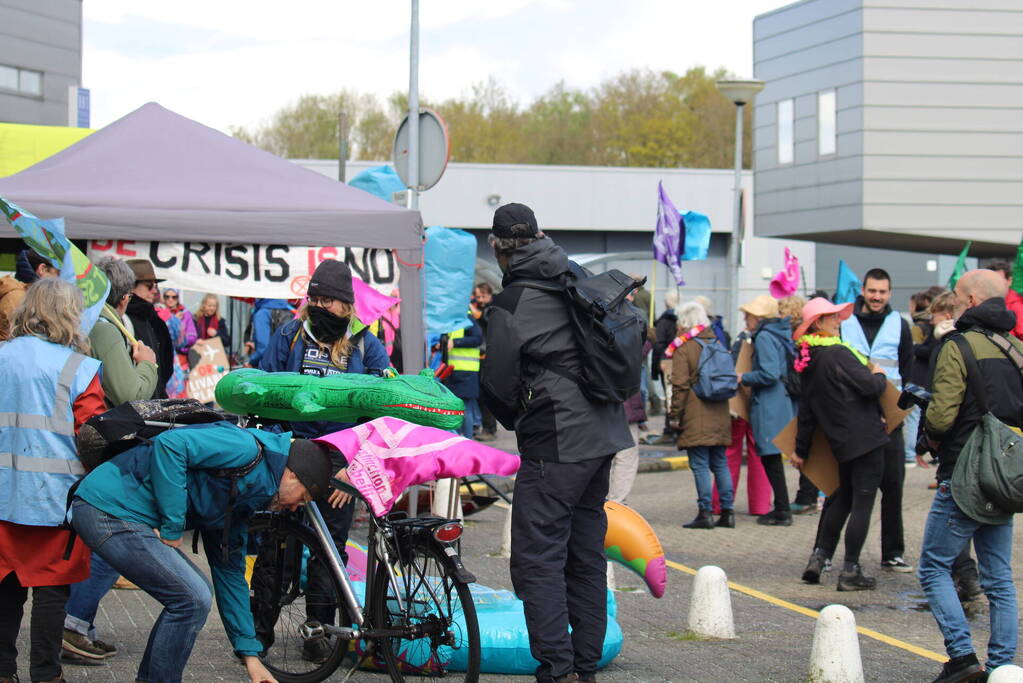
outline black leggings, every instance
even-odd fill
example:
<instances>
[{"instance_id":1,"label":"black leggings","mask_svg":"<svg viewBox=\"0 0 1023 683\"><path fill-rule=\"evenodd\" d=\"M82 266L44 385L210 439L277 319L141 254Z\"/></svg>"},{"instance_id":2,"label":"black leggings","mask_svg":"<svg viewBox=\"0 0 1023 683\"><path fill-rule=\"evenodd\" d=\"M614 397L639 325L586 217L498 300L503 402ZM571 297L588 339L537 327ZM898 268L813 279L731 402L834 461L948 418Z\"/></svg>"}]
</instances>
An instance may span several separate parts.
<instances>
[{"instance_id":1,"label":"black leggings","mask_svg":"<svg viewBox=\"0 0 1023 683\"><path fill-rule=\"evenodd\" d=\"M60 676L61 666L59 661L65 616L64 607L70 594L70 587L66 585L33 588L33 598L30 627L30 676L33 681L49 680ZM22 587L14 571L10 573L0 581L0 677L13 677L17 669L17 639L23 614L23 607L28 595L28 588Z\"/></svg>"},{"instance_id":2,"label":"black leggings","mask_svg":"<svg viewBox=\"0 0 1023 683\"><path fill-rule=\"evenodd\" d=\"M843 527L845 525L845 563L857 563L868 532L871 513L884 468L884 448L878 448L847 462L839 464L839 489L830 497L823 513L818 539L818 547L826 557L832 557Z\"/></svg>"},{"instance_id":3,"label":"black leggings","mask_svg":"<svg viewBox=\"0 0 1023 683\"><path fill-rule=\"evenodd\" d=\"M783 462L782 463L781 455L776 453L768 455L760 455L761 461L773 492L774 504L774 510L777 512L789 512L790 508Z\"/></svg>"}]
</instances>

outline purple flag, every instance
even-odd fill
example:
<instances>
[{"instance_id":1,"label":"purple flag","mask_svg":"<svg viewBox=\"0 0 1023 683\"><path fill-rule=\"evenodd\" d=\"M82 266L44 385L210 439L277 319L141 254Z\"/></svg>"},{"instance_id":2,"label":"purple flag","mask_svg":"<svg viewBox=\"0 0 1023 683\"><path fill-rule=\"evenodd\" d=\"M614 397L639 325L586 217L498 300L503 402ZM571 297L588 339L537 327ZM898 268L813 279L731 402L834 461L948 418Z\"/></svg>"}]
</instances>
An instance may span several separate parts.
<instances>
[{"instance_id":1,"label":"purple flag","mask_svg":"<svg viewBox=\"0 0 1023 683\"><path fill-rule=\"evenodd\" d=\"M681 216L664 190L663 184L659 181L658 190L658 208L657 221L653 243L653 252L655 260L665 263L671 272L678 286L685 286L680 266L680 261L684 248L684 240Z\"/></svg>"}]
</instances>

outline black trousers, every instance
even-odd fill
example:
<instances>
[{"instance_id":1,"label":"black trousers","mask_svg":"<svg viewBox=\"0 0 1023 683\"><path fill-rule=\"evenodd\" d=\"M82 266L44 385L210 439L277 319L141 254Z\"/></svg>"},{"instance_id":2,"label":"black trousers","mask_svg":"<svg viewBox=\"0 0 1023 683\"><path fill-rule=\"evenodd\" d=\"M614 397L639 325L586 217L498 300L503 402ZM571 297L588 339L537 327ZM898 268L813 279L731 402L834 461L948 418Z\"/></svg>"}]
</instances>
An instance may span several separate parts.
<instances>
[{"instance_id":1,"label":"black trousers","mask_svg":"<svg viewBox=\"0 0 1023 683\"><path fill-rule=\"evenodd\" d=\"M30 629L30 679L34 681L51 680L61 675L60 655L65 615L64 608L70 594L70 586L34 587ZM28 592L28 588L22 587L15 574L11 571L0 583L0 677L13 677L17 671L17 650L16 645Z\"/></svg>"},{"instance_id":2,"label":"black trousers","mask_svg":"<svg viewBox=\"0 0 1023 683\"><path fill-rule=\"evenodd\" d=\"M546 683L576 671L581 678L593 678L600 658L607 624L605 536L608 522L603 507L608 490L612 455L575 463L555 463L523 459L517 476L512 512L512 546L510 572L515 592L523 601L531 653L540 663L536 670L536 679Z\"/></svg>"},{"instance_id":3,"label":"black trousers","mask_svg":"<svg viewBox=\"0 0 1023 683\"><path fill-rule=\"evenodd\" d=\"M798 489L794 500L794 504L807 506L808 505L815 505L817 501L818 487L800 471Z\"/></svg>"},{"instance_id":4,"label":"black trousers","mask_svg":"<svg viewBox=\"0 0 1023 683\"><path fill-rule=\"evenodd\" d=\"M839 488L829 499L822 514L818 529L818 538L816 546L827 557L833 557L843 526L845 526L845 562L857 563L867 536L871 514L885 463L883 449L876 449L851 461L839 464Z\"/></svg>"},{"instance_id":5,"label":"black trousers","mask_svg":"<svg viewBox=\"0 0 1023 683\"><path fill-rule=\"evenodd\" d=\"M774 511L779 512L789 512L790 508L784 469L784 465L781 458L781 455L776 453L769 455L760 455L761 461L773 492L774 504Z\"/></svg>"},{"instance_id":6,"label":"black trousers","mask_svg":"<svg viewBox=\"0 0 1023 683\"><path fill-rule=\"evenodd\" d=\"M497 427L496 418L487 406L485 401L481 400L478 403L481 412L482 432L493 434L496 433Z\"/></svg>"},{"instance_id":7,"label":"black trousers","mask_svg":"<svg viewBox=\"0 0 1023 683\"><path fill-rule=\"evenodd\" d=\"M335 625L335 609L331 602L333 596L330 588L330 568L317 560L311 560L308 565L307 617L323 624ZM333 508L324 500L320 500L315 503L324 518L333 540L341 555L343 562L347 564L346 545L354 514L354 501L350 501L339 508ZM343 616L347 615L346 609ZM351 622L346 621L345 625Z\"/></svg>"},{"instance_id":8,"label":"black trousers","mask_svg":"<svg viewBox=\"0 0 1023 683\"><path fill-rule=\"evenodd\" d=\"M889 435L889 442L884 448L884 467L880 484L881 498L880 518L881 524L881 541L882 561L904 556L905 548L902 512L903 487L905 476L905 460L903 430L901 426Z\"/></svg>"}]
</instances>

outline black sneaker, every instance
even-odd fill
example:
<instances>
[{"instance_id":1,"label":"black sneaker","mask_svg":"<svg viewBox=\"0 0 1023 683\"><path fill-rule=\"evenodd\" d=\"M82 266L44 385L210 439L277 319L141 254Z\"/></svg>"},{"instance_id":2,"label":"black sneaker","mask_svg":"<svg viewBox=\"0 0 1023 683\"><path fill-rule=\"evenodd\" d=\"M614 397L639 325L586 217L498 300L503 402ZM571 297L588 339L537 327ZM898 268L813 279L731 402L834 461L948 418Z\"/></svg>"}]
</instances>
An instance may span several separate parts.
<instances>
[{"instance_id":1,"label":"black sneaker","mask_svg":"<svg viewBox=\"0 0 1023 683\"><path fill-rule=\"evenodd\" d=\"M790 512L771 511L772 512L759 516L756 522L761 525L778 526L792 526L792 516Z\"/></svg>"},{"instance_id":2,"label":"black sneaker","mask_svg":"<svg viewBox=\"0 0 1023 683\"><path fill-rule=\"evenodd\" d=\"M942 669L937 678L932 683L961 683L980 679L986 675L978 661L975 652L971 654L953 658L944 664Z\"/></svg>"},{"instance_id":3,"label":"black sneaker","mask_svg":"<svg viewBox=\"0 0 1023 683\"><path fill-rule=\"evenodd\" d=\"M872 577L868 577L863 574L860 565L856 565L854 571L848 572L844 571L840 572L837 584L837 591L854 591L873 590L876 586L876 579Z\"/></svg>"},{"instance_id":4,"label":"black sneaker","mask_svg":"<svg viewBox=\"0 0 1023 683\"><path fill-rule=\"evenodd\" d=\"M881 564L882 569L899 573L908 573L913 571L914 567L903 559L901 556L897 556L891 559L882 561Z\"/></svg>"},{"instance_id":5,"label":"black sneaker","mask_svg":"<svg viewBox=\"0 0 1023 683\"><path fill-rule=\"evenodd\" d=\"M824 571L824 563L827 560L815 551L811 555L806 567L802 575L802 580L807 583L812 584L820 584L820 574Z\"/></svg>"}]
</instances>

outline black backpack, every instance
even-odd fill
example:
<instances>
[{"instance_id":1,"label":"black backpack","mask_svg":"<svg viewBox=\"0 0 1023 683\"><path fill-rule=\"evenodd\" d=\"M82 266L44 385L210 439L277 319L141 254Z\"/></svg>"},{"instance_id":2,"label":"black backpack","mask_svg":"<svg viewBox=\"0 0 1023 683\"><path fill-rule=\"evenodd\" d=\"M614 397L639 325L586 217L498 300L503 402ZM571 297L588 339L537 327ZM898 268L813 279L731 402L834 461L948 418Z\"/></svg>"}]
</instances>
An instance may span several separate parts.
<instances>
[{"instance_id":1,"label":"black backpack","mask_svg":"<svg viewBox=\"0 0 1023 683\"><path fill-rule=\"evenodd\" d=\"M801 395L801 378L799 373L795 370L794 363L796 359L795 355L786 350L786 372L781 378L782 383L789 397L793 400L798 400Z\"/></svg>"},{"instance_id":2,"label":"black backpack","mask_svg":"<svg viewBox=\"0 0 1023 683\"><path fill-rule=\"evenodd\" d=\"M534 280L516 280L509 284L558 293L565 297L575 337L579 347L580 373L576 374L548 359L534 359L546 368L577 383L584 395L593 403L622 403L639 391L646 326L644 315L625 297L645 283L646 279L636 280L616 269L594 275L570 261L571 274L565 282Z\"/></svg>"}]
</instances>

